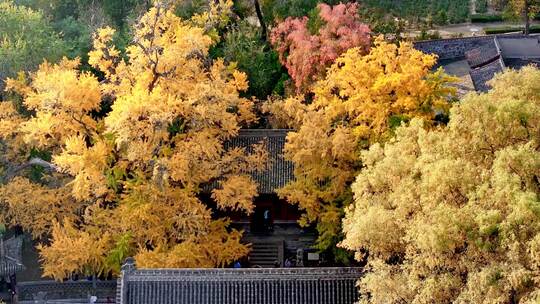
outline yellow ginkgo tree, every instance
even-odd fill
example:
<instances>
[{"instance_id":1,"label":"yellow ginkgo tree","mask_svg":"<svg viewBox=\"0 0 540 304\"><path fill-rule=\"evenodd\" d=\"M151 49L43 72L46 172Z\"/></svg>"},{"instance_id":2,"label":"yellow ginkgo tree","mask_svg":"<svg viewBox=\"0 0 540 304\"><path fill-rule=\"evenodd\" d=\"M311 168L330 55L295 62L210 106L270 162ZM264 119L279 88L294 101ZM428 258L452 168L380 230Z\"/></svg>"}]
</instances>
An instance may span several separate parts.
<instances>
[{"instance_id":1,"label":"yellow ginkgo tree","mask_svg":"<svg viewBox=\"0 0 540 304\"><path fill-rule=\"evenodd\" d=\"M112 44L113 30L107 28L97 31L89 62L102 73L99 79L89 73L78 71L78 61L65 59L57 64L43 63L37 72L7 82L8 89L22 96L22 108L15 103L0 103L0 130L3 184L0 188L0 221L12 225L19 225L44 242L39 248L45 275L60 279L74 272L97 274L117 271L125 256L134 255L140 267L220 267L245 255L249 249L240 242L241 232L228 228L228 220L213 216L213 209L200 199L202 191L215 184L211 194L219 209L252 212L252 199L258 192L249 172L264 168L266 152L259 144L248 154L243 148L226 148L226 141L236 136L240 128L256 121L252 101L240 97L240 92L247 89L246 75L221 60L209 60L208 52L215 40L208 29L200 26L209 15L197 16L197 20L182 20L174 14L171 6L158 2L135 24L133 44L127 47L125 59Z\"/></svg>"},{"instance_id":2,"label":"yellow ginkgo tree","mask_svg":"<svg viewBox=\"0 0 540 304\"><path fill-rule=\"evenodd\" d=\"M414 49L411 43L391 44L378 38L369 54L363 55L362 50L353 48L337 59L328 71L325 79L320 81L313 87L311 96L298 96L267 104L267 109L273 113L275 121L286 121L294 130L288 134L284 155L295 164L295 180L280 190L279 194L305 211L300 223L304 225L316 223L319 233L318 246L320 250L336 249L335 245L340 239L340 219L343 215L343 208L353 200L350 185L362 166L359 154L373 142L383 142L392 136L394 129L402 122L417 117L422 117L433 123L438 113L445 113L449 107L448 99L455 92L448 84L454 80L440 70L431 71L437 58ZM340 259L339 252L333 252L335 256Z\"/></svg>"}]
</instances>

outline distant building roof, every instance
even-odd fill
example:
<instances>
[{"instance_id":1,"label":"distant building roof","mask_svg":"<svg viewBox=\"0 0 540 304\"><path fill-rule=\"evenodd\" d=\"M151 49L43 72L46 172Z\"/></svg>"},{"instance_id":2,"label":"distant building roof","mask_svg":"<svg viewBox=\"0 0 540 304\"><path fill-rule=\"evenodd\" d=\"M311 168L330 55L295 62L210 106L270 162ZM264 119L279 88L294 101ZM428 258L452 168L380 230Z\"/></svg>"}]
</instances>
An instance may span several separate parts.
<instances>
[{"instance_id":1,"label":"distant building roof","mask_svg":"<svg viewBox=\"0 0 540 304\"><path fill-rule=\"evenodd\" d=\"M504 59L505 66L510 67L514 69L519 69L529 65L534 65L538 67L540 64L540 59L525 59L511 58L507 58L509 59Z\"/></svg>"}]
</instances>

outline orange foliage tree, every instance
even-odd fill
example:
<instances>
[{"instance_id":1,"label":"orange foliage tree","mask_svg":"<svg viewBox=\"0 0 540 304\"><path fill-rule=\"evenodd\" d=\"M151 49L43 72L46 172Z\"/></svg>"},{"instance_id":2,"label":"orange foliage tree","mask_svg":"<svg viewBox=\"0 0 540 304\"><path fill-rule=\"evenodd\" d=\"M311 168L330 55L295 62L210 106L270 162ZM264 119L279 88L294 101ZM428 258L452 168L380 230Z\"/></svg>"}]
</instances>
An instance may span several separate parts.
<instances>
[{"instance_id":1,"label":"orange foliage tree","mask_svg":"<svg viewBox=\"0 0 540 304\"><path fill-rule=\"evenodd\" d=\"M89 62L104 74L101 81L89 73L78 71L79 61L63 59L59 64L44 63L28 80L23 76L7 82L7 88L21 95L26 110L23 115L14 103L0 102L0 137L2 144L3 184L0 188L0 222L21 226L45 243L39 247L45 275L61 280L74 272L100 274L118 271L121 262L127 255L134 255L140 267L220 267L248 253L248 248L240 242L241 232L228 228L228 219L214 218L211 209L198 197L208 184L218 184L211 192L218 208L251 212L253 208L252 199L257 193L256 186L249 173L264 167L266 152L260 144L249 154L242 148L226 149L224 143L238 134L240 127L256 121L252 102L239 96L240 92L247 89L246 75L220 60L213 61L208 58L208 50L214 42L206 29L199 25L212 20L211 13L196 16L196 20L182 20L173 13L173 7L159 2L140 19L134 30L134 43L127 48L127 58L123 59L111 42L113 30L107 28L97 31ZM29 168L38 168L41 178L28 178Z\"/></svg>"},{"instance_id":2,"label":"orange foliage tree","mask_svg":"<svg viewBox=\"0 0 540 304\"><path fill-rule=\"evenodd\" d=\"M318 14L310 17L296 18L288 18L276 26L271 32L270 39L279 54L280 61L287 69L295 85L298 92L303 92L309 89L310 85L317 80L323 78L327 68L343 53L348 49L354 47L364 54L368 52L371 43L369 27L365 24L361 23L357 11L358 6L356 3L340 4L332 6L323 3L318 5L317 10Z\"/></svg>"}]
</instances>

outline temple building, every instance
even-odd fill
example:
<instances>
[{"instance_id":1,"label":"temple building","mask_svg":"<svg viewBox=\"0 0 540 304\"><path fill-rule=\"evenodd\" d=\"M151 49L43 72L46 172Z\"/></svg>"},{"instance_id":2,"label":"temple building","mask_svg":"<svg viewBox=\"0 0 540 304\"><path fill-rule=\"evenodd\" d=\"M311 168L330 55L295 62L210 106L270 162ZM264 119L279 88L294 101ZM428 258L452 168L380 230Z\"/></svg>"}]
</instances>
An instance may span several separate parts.
<instances>
[{"instance_id":1,"label":"temple building","mask_svg":"<svg viewBox=\"0 0 540 304\"><path fill-rule=\"evenodd\" d=\"M240 135L228 143L227 147L240 147L245 148L249 151L253 145L260 143L266 145L268 153L268 162L266 171L252 174L258 185L259 196L254 201L255 207L254 212L249 216L239 213L223 213L219 215L230 216L234 227L244 231L244 242L252 244L249 256L249 267L267 267L284 266L286 259L297 261L299 251L305 261L301 261L303 265L318 265L320 261L316 254L309 254L316 237L315 230L301 228L298 224L301 212L294 206L277 196L276 190L284 186L294 178L292 163L284 159L283 151L288 130L270 129L245 129L240 131Z\"/></svg>"}]
</instances>

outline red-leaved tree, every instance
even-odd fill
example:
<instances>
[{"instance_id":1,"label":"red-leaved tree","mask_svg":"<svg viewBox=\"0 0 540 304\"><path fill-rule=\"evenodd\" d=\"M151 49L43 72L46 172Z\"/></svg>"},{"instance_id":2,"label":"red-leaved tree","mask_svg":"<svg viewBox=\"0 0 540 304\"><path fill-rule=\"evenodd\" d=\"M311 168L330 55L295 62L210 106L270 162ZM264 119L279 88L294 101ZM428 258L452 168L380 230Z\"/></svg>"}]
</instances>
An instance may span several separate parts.
<instances>
[{"instance_id":1,"label":"red-leaved tree","mask_svg":"<svg viewBox=\"0 0 540 304\"><path fill-rule=\"evenodd\" d=\"M313 82L323 77L327 68L343 53L348 49L354 47L359 47L362 52L367 53L371 43L369 26L361 22L357 13L358 5L354 3L332 5L318 4L318 20L311 20L307 17L297 18L288 18L279 24L272 30L270 38L271 42L278 52L281 63L285 66L293 80L298 93L306 91ZM313 33L314 27L319 29Z\"/></svg>"}]
</instances>

